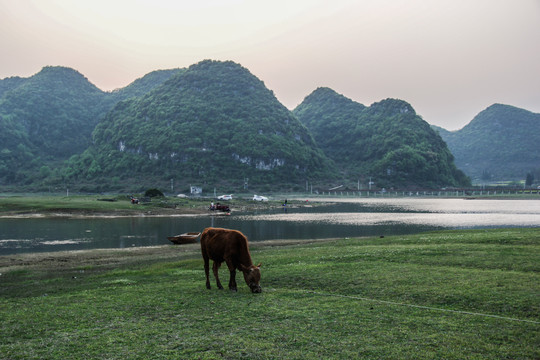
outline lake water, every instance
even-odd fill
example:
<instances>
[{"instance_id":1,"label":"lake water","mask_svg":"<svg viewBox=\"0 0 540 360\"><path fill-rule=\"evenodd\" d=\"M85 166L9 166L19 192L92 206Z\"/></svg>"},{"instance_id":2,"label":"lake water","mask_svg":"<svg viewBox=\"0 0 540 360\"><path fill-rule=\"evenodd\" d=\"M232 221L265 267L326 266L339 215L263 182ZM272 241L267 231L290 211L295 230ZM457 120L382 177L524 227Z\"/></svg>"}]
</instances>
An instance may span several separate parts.
<instances>
[{"instance_id":1,"label":"lake water","mask_svg":"<svg viewBox=\"0 0 540 360\"><path fill-rule=\"evenodd\" d=\"M240 230L252 241L279 239L307 239L407 234L439 229L524 227L540 227L540 200L485 200L410 198L342 198L324 200L336 202L331 205L309 206L317 200L312 199L300 208L275 209L257 213L234 213L230 216L214 216L210 215L167 217L83 218L0 218L0 255L34 252L104 248L120 248L171 244L166 237L192 231L200 231L209 226L222 227Z\"/></svg>"}]
</instances>

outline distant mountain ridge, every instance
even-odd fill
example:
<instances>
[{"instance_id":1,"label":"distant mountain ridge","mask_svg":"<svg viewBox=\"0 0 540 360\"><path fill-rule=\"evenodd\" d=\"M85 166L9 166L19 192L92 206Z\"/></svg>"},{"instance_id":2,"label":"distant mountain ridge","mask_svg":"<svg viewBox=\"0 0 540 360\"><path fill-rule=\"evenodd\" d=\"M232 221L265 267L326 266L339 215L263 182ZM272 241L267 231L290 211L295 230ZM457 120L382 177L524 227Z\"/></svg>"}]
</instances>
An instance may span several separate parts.
<instances>
[{"instance_id":1,"label":"distant mountain ridge","mask_svg":"<svg viewBox=\"0 0 540 360\"><path fill-rule=\"evenodd\" d=\"M16 76L15 77L11 77L3 79L0 80L0 98L2 97L5 92L12 90L20 85L26 81L27 79Z\"/></svg>"},{"instance_id":2,"label":"distant mountain ridge","mask_svg":"<svg viewBox=\"0 0 540 360\"><path fill-rule=\"evenodd\" d=\"M307 97L293 112L310 130L323 151L335 162L345 175L364 179L364 183L370 178L376 179L379 186L391 187L418 186L432 187L449 186L465 186L470 184L465 175L455 167L452 155L443 141L430 127L427 123L418 116L410 104L402 100L388 99L375 103L368 107L355 102L328 88L319 88Z\"/></svg>"},{"instance_id":3,"label":"distant mountain ridge","mask_svg":"<svg viewBox=\"0 0 540 360\"><path fill-rule=\"evenodd\" d=\"M177 182L249 188L256 186L264 191L292 183L299 190L314 182L323 187L357 179L365 184L371 177L378 187L407 186L427 187L460 186L469 182L455 165L472 177L524 179L526 172L539 168L538 139L538 114L506 105L495 104L481 113L463 129L453 133L438 127L439 137L406 101L388 98L367 107L327 88L316 89L292 112L285 108L265 85L246 69L236 63L207 60L185 69L158 70L145 75L124 88L109 92L101 91L76 70L64 67L48 66L29 78L13 77L0 79L0 187L21 191L42 191L56 187L67 187L88 191L124 190L152 186L164 186L173 180Z\"/></svg>"},{"instance_id":4,"label":"distant mountain ridge","mask_svg":"<svg viewBox=\"0 0 540 360\"><path fill-rule=\"evenodd\" d=\"M125 87L111 91L111 95L115 102L128 99L129 98L142 96L154 89L156 87L162 84L178 73L186 71L186 69L175 68L177 69L158 70L153 71L134 81Z\"/></svg>"},{"instance_id":5,"label":"distant mountain ridge","mask_svg":"<svg viewBox=\"0 0 540 360\"><path fill-rule=\"evenodd\" d=\"M253 184L272 182L302 181L307 178L317 179L326 174L332 165L315 144L307 129L278 101L270 90L246 69L232 62L222 62L207 60L191 66L185 71L177 74L152 91L141 97L118 103L97 127L93 135L94 143L90 149L79 157L70 162L71 176L78 179L111 175L128 179L141 174L156 181L168 182L172 177L204 183L242 183L247 179Z\"/></svg>"},{"instance_id":6,"label":"distant mountain ridge","mask_svg":"<svg viewBox=\"0 0 540 360\"><path fill-rule=\"evenodd\" d=\"M495 104L482 111L468 124L460 130L451 132L440 128L436 128L439 133L455 156L456 165L477 182L496 180L524 180L527 173L540 172L540 114L532 112L509 105Z\"/></svg>"},{"instance_id":7,"label":"distant mountain ridge","mask_svg":"<svg viewBox=\"0 0 540 360\"><path fill-rule=\"evenodd\" d=\"M73 155L83 152L90 144L92 139L91 135L99 121L117 102L148 91L180 70L167 70L151 73L125 88L113 93L104 92L88 81L88 79L74 69L57 66L48 66L29 78L12 77L0 80L0 185L4 181L8 183L32 183L36 177L42 177L49 173L51 168L60 169L59 163ZM40 175L38 170L49 167Z\"/></svg>"},{"instance_id":8,"label":"distant mountain ridge","mask_svg":"<svg viewBox=\"0 0 540 360\"><path fill-rule=\"evenodd\" d=\"M2 177L13 182L29 181L23 170L35 173L44 162L56 162L62 159L66 159L71 155L84 151L90 144L90 135L99 120L99 114L105 111L101 105L104 98L103 92L89 82L83 75L72 69L61 67L44 67L39 73L27 79L17 79L16 83L12 82L0 99L0 127L2 135L0 135L0 173Z\"/></svg>"}]
</instances>

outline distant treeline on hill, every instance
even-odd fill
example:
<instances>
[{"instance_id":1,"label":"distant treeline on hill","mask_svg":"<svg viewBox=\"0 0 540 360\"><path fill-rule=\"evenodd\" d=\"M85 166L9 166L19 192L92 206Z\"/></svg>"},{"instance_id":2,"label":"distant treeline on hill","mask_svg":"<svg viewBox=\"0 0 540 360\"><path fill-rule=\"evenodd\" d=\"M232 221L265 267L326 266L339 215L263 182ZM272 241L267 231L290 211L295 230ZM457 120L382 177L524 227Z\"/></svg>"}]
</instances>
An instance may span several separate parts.
<instances>
[{"instance_id":1,"label":"distant treeline on hill","mask_svg":"<svg viewBox=\"0 0 540 360\"><path fill-rule=\"evenodd\" d=\"M186 189L192 184L231 191L238 189L300 191L308 182L324 190L340 184L371 183L378 188L434 188L471 186L471 180L489 176L490 180L520 180L528 174L536 180L540 161L538 148L539 115L505 105L494 105L481 113L464 129L453 133L440 129L434 130L416 113L411 105L399 99L386 99L368 106L357 103L327 88L316 89L293 112L286 109L263 82L237 63L206 60L187 68L155 71L125 87L111 92L102 92L76 70L62 67L46 67L30 78L7 78L0 81L0 186L7 191L45 191L68 188L78 191L136 191L151 187L169 188L171 182Z\"/></svg>"}]
</instances>

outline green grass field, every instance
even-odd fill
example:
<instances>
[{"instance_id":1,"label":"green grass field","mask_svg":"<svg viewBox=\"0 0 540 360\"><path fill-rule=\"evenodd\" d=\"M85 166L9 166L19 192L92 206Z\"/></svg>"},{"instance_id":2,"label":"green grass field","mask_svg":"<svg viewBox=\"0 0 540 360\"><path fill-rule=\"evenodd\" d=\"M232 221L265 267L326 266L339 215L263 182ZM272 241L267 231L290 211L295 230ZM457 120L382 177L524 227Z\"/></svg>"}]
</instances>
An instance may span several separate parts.
<instances>
[{"instance_id":1,"label":"green grass field","mask_svg":"<svg viewBox=\"0 0 540 360\"><path fill-rule=\"evenodd\" d=\"M10 196L0 198L0 212L31 212L38 213L43 212L71 210L105 211L126 210L133 208L128 196L117 196L111 197L117 201L112 202L106 201L97 201L101 198L110 198L106 196L87 195L89 196L71 195L73 196Z\"/></svg>"},{"instance_id":2,"label":"green grass field","mask_svg":"<svg viewBox=\"0 0 540 360\"><path fill-rule=\"evenodd\" d=\"M0 196L0 216L25 216L31 214L45 216L54 216L60 214L64 216L86 216L101 215L114 216L121 215L132 216L140 214L160 215L203 213L208 213L208 208L213 199L209 198L196 198L158 197L153 198L148 202L142 202L136 205L131 204L129 196L125 195L73 195L67 196L51 195ZM263 203L252 201L250 197L238 198L226 203L236 210L247 211L257 209L281 206L281 201L277 200ZM291 205L303 203L292 200Z\"/></svg>"},{"instance_id":3,"label":"green grass field","mask_svg":"<svg viewBox=\"0 0 540 360\"><path fill-rule=\"evenodd\" d=\"M175 258L132 261L112 266L101 266L98 257L91 262L49 268L26 266L0 269L0 320L1 326L0 359L310 359L540 359L540 228L488 230L448 231L381 238L346 239L308 243L252 244L252 258L261 263L263 294L252 294L239 275L239 290L237 294L226 290L206 289L202 260L197 247L185 248L170 246L168 251L178 252ZM227 284L228 274L224 265L221 270L222 283Z\"/></svg>"},{"instance_id":4,"label":"green grass field","mask_svg":"<svg viewBox=\"0 0 540 360\"><path fill-rule=\"evenodd\" d=\"M112 216L117 215L126 215L142 213L167 213L176 212L189 213L195 210L205 210L209 202L196 199L162 198L154 198L151 202L135 205L131 204L130 199L127 195L102 196L98 195L73 195L69 196L8 196L0 197L0 215L39 214L47 216L56 213L60 213L72 216L75 215L85 215L104 214ZM113 201L102 201L104 200L115 200Z\"/></svg>"}]
</instances>

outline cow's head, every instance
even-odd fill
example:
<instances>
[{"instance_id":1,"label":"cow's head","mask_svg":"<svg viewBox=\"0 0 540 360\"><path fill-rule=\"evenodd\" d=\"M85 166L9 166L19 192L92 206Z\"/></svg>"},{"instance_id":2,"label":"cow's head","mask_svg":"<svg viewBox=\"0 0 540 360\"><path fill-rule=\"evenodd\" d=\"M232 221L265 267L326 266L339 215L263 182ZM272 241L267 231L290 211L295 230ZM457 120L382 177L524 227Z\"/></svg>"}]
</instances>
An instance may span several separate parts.
<instances>
[{"instance_id":1,"label":"cow's head","mask_svg":"<svg viewBox=\"0 0 540 360\"><path fill-rule=\"evenodd\" d=\"M252 265L248 267L246 267L242 265L242 270L246 283L250 288L253 293L261 293L262 291L260 284L259 284L261 276L260 271L261 264L260 263L256 266Z\"/></svg>"}]
</instances>

